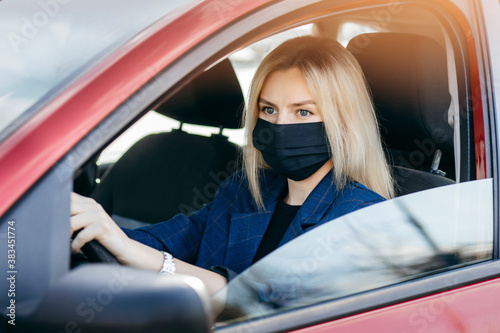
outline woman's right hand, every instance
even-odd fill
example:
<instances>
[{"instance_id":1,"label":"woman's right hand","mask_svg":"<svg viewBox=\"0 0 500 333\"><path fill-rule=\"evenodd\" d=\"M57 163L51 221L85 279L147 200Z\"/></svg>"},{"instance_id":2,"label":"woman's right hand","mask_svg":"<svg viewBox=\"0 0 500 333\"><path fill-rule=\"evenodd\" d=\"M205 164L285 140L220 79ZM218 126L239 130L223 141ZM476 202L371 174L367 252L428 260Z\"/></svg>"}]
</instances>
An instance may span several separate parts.
<instances>
[{"instance_id":1,"label":"woman's right hand","mask_svg":"<svg viewBox=\"0 0 500 333\"><path fill-rule=\"evenodd\" d=\"M94 239L98 241L112 253L116 257L118 261L125 265L159 272L162 267L164 259L164 255L159 251L129 238L116 224L100 205L94 200L75 193L71 193L71 209L70 228L72 233L83 228L74 239L71 245L73 251L78 252L84 244ZM227 283L226 279L220 275L211 271L198 267L175 258L176 272L180 274L195 276L201 279L205 284L210 294L213 294L224 287Z\"/></svg>"},{"instance_id":2,"label":"woman's right hand","mask_svg":"<svg viewBox=\"0 0 500 333\"><path fill-rule=\"evenodd\" d=\"M114 255L122 264L127 253L127 243L130 241L126 234L122 231L105 211L100 204L91 198L82 196L73 192L71 195L71 206L70 211L71 215L70 222L70 227L71 235L76 231L82 229L74 239L71 245L73 252L79 252L82 246L94 239L98 241Z\"/></svg>"}]
</instances>

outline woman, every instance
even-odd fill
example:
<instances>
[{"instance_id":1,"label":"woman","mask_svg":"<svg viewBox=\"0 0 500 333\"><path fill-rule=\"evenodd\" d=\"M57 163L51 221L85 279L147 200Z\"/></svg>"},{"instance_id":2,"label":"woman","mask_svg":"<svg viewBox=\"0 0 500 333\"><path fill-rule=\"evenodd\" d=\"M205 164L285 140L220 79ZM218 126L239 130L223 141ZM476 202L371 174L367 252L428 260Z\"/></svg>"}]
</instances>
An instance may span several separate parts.
<instances>
[{"instance_id":1,"label":"woman","mask_svg":"<svg viewBox=\"0 0 500 333\"><path fill-rule=\"evenodd\" d=\"M393 183L381 146L375 114L361 69L351 54L334 40L314 37L299 37L285 42L274 50L263 60L254 77L244 121L248 143L244 152L243 169L222 182L212 203L189 216L180 214L168 221L134 230L121 230L94 200L72 193L71 218L71 232L84 228L72 242L72 251L77 251L88 241L96 239L116 256L122 264L174 274L176 272L196 276L203 280L212 294L221 289L233 272L239 273L271 251L308 230L345 214L393 196Z\"/></svg>"}]
</instances>

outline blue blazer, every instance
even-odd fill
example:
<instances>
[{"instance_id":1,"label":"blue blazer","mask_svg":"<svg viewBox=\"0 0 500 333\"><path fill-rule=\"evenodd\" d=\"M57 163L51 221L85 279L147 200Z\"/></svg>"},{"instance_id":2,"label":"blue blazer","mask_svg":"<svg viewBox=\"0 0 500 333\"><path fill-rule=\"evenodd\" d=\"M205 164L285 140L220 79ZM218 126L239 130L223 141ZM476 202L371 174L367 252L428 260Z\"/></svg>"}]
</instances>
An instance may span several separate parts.
<instances>
[{"instance_id":1,"label":"blue blazer","mask_svg":"<svg viewBox=\"0 0 500 333\"><path fill-rule=\"evenodd\" d=\"M159 250L167 251L177 258L204 268L209 268L216 265L222 265L239 274L250 266L270 221L280 195L287 183L286 178L271 170L265 170L260 178L265 210L258 210L250 191L244 173L241 169L222 182L212 203L193 213L189 216L179 214L167 221L132 230L124 229L125 233L131 238ZM333 178L333 172L329 172L310 194L287 229L279 246L299 236L308 230L348 213L375 203L386 199L357 182L348 182L342 191L338 191Z\"/></svg>"}]
</instances>

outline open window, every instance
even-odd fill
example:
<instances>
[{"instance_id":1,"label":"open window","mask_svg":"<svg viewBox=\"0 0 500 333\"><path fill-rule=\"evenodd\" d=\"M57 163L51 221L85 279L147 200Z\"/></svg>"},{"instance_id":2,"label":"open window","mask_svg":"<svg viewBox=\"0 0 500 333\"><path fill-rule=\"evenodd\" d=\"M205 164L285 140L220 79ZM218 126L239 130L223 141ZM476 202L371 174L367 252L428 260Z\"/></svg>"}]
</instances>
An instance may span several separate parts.
<instances>
[{"instance_id":1,"label":"open window","mask_svg":"<svg viewBox=\"0 0 500 333\"><path fill-rule=\"evenodd\" d=\"M411 295L428 292L413 286L412 282L435 277L439 283L439 277L445 273L479 265L493 259L493 183L486 169L476 164L481 153L474 145L475 134L486 132L485 124L474 117L468 88L470 84L469 61L463 35L453 34L450 21L432 8L415 4L385 5L333 13L305 25L289 35L308 33L335 38L345 45L359 61L373 95L382 134L398 185L398 198L346 216L309 232L264 258L230 283L227 289L228 305L220 320L218 329L231 331L233 327L262 325L275 316L288 316L289 311L338 302L365 293L373 296L372 304L378 304L376 295L386 288L408 288ZM173 95L155 102L153 110L179 120L167 134L186 129L188 123L211 126L215 128L237 128L212 122L216 117L210 108L192 103L193 93L203 95L203 90L211 89L213 81L202 77L228 75L235 79L234 70L240 80L233 84L238 95L231 107L238 123L246 90L254 67L273 44L269 38L239 50L227 59L216 59ZM168 144L155 153L149 150L155 145L150 139L163 133L145 137L120 158L113 167L98 175L100 182L92 193L98 193L122 164L130 170L138 170L137 178L147 186L141 191L131 185L131 175L123 176L118 193L135 195L134 201L141 202L141 206L164 207L165 198L181 197L179 193L166 195L157 191L154 200L141 198L149 186L170 187L173 179L148 178L152 173L144 168L149 156L157 156L160 151L169 152ZM190 196L189 210L181 203L175 203L177 212L190 214L200 205L211 201L217 184L224 177L213 177L223 171L226 177L240 165L224 162L221 170L167 171L179 180L176 187L187 189ZM159 169L168 169L171 162L179 164L180 169L210 161L221 149L210 150L191 140L189 134L171 146L181 147L182 154L188 152L203 157L196 162L165 154L165 160L157 163ZM115 217L124 226L139 226L146 219L116 211ZM187 185L186 181L201 173L213 176L198 185ZM197 106L204 120L192 120L190 112ZM129 156L138 143L141 155ZM216 137L226 133L215 129L210 135ZM167 216L146 223L165 221ZM348 310L336 310L339 317ZM222 90L227 91L233 89L226 85ZM237 155L231 155L232 161L237 161Z\"/></svg>"},{"instance_id":2,"label":"open window","mask_svg":"<svg viewBox=\"0 0 500 333\"><path fill-rule=\"evenodd\" d=\"M134 227L165 220L177 213L189 214L212 200L219 182L240 167L238 153L244 143L235 133L239 131L242 107L253 65L275 44L269 38L284 32L291 36L306 33L329 36L340 41L358 57L373 95L385 144L399 184L399 197L329 222L285 245L258 262L228 286L228 307L215 328L219 331L287 331L360 313L404 302L491 278L500 272L495 249L498 203L491 154L492 135L486 111L474 103L478 86L476 55L468 39L470 31L443 4L424 1L398 2L357 2L340 1L283 2L269 3L236 19L227 27L218 27L214 35L181 55L126 99L65 155L24 195L0 221L0 236L6 239L8 223L15 214L19 227L19 253L47 252L42 258L23 256L19 300L29 302L26 312L30 317L43 295L54 295L48 304L57 304L59 296L80 290L77 283L66 289L52 289L60 281L72 280L88 287L93 280L106 284L101 275L111 274L112 268L90 268L84 273L69 268L69 240L67 236L68 198L73 181L74 191L97 198L123 227ZM152 291L139 299L144 300L158 290L148 288L159 281L151 274L146 278L150 286L141 285L136 291ZM124 144L128 130L139 133L140 140ZM205 320L207 308L197 307L199 323ZM224 117L218 118L221 99L225 105ZM191 295L193 288L183 284L185 295ZM136 127L140 123L147 123L147 133ZM97 292L83 289L81 298ZM173 308L156 297L169 312ZM176 295L178 288L172 284L169 291ZM193 296L193 305L204 302ZM160 321L158 330L168 325Z\"/></svg>"}]
</instances>

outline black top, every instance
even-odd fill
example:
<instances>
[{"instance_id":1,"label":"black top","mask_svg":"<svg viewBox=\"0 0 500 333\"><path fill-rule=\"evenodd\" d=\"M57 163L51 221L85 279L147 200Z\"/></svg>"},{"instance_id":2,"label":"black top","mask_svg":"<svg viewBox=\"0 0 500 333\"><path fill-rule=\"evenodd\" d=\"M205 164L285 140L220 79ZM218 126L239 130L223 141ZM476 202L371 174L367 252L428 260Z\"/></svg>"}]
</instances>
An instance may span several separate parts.
<instances>
[{"instance_id":1,"label":"black top","mask_svg":"<svg viewBox=\"0 0 500 333\"><path fill-rule=\"evenodd\" d=\"M277 248L287 229L297 213L301 206L295 206L286 204L284 199L288 191L285 191L279 198L274 212L267 229L263 237L252 263L256 262Z\"/></svg>"}]
</instances>

